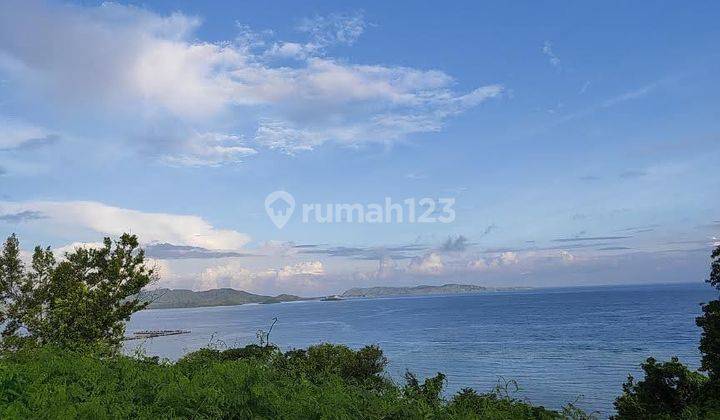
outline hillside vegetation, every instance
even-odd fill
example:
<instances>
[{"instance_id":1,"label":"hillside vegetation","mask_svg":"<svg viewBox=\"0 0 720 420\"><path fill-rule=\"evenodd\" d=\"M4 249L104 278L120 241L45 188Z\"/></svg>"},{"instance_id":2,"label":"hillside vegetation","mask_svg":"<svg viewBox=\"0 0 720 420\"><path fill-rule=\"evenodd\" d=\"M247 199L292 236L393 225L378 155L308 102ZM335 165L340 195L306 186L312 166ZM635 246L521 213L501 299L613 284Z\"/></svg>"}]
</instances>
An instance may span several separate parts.
<instances>
[{"instance_id":1,"label":"hillside vegetation","mask_svg":"<svg viewBox=\"0 0 720 420\"><path fill-rule=\"evenodd\" d=\"M518 290L527 289L529 288L505 287L491 287L462 284L445 284L439 286L423 285L408 287L387 287L383 286L363 288L353 288L346 291L341 295L344 297L373 297L396 296L415 296L445 294L462 294Z\"/></svg>"},{"instance_id":2,"label":"hillside vegetation","mask_svg":"<svg viewBox=\"0 0 720 420\"><path fill-rule=\"evenodd\" d=\"M380 349L371 346L355 351L343 346L325 344L284 353L273 347L251 346L223 351L206 349L189 354L174 364L140 357L111 356L88 350L81 351L52 348L28 349L5 355L0 363L0 385L3 391L0 400L0 417L4 419L49 418L142 418L146 419L167 418L349 419L418 419L422 418L543 419L563 418L562 414L516 400L505 393L503 387L483 395L467 388L446 401L441 394L444 382L443 374L421 381L408 373L405 385L394 384L383 375L385 360Z\"/></svg>"},{"instance_id":3,"label":"hillside vegetation","mask_svg":"<svg viewBox=\"0 0 720 420\"><path fill-rule=\"evenodd\" d=\"M255 294L239 290L228 288L222 288L198 292L182 289L159 289L141 292L138 297L140 301L148 302L148 308L153 309L182 308L224 306L240 305L252 303L268 304L273 303L287 302L305 300L309 299L293 295L283 294L276 296L268 296Z\"/></svg>"}]
</instances>

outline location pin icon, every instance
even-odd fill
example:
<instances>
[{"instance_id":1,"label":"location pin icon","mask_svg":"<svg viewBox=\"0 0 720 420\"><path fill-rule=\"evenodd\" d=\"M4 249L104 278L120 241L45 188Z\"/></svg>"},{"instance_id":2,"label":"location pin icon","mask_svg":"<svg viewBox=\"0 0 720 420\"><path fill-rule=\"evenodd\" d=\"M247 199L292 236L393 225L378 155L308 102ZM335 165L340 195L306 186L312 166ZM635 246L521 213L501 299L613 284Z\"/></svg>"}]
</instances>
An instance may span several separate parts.
<instances>
[{"instance_id":1,"label":"location pin icon","mask_svg":"<svg viewBox=\"0 0 720 420\"><path fill-rule=\"evenodd\" d=\"M285 191L280 190L270 193L265 200L265 209L269 217L278 229L282 229L290 219L295 209L295 201L293 196L289 193Z\"/></svg>"}]
</instances>

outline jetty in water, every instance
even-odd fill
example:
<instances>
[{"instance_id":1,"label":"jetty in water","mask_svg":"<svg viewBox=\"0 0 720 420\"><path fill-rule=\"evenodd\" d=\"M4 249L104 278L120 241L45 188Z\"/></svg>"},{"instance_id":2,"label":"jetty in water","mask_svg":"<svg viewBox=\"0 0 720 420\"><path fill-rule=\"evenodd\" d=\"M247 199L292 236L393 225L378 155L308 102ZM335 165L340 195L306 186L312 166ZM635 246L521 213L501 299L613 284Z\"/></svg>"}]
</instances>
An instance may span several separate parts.
<instances>
[{"instance_id":1,"label":"jetty in water","mask_svg":"<svg viewBox=\"0 0 720 420\"><path fill-rule=\"evenodd\" d=\"M192 331L186 330L142 330L140 331L135 331L132 336L127 336L123 339L127 340L131 340L144 339L165 336L185 334L188 334Z\"/></svg>"}]
</instances>

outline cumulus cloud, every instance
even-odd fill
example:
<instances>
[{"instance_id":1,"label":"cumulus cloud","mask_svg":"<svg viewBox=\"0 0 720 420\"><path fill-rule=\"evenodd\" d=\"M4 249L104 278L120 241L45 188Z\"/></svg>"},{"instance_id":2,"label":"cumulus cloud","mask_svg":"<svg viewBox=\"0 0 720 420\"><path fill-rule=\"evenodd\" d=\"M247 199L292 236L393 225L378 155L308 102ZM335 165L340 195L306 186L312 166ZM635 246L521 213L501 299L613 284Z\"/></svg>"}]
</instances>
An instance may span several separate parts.
<instances>
[{"instance_id":1,"label":"cumulus cloud","mask_svg":"<svg viewBox=\"0 0 720 420\"><path fill-rule=\"evenodd\" d=\"M413 258L408 265L407 270L412 273L419 274L441 274L444 268L444 264L441 256L438 253L432 252L420 257Z\"/></svg>"},{"instance_id":2,"label":"cumulus cloud","mask_svg":"<svg viewBox=\"0 0 720 420\"><path fill-rule=\"evenodd\" d=\"M520 262L520 255L516 252L510 251L506 251L492 257L477 257L468 261L464 266L468 271L484 271L490 269L497 269L497 268L515 265Z\"/></svg>"},{"instance_id":3,"label":"cumulus cloud","mask_svg":"<svg viewBox=\"0 0 720 420\"><path fill-rule=\"evenodd\" d=\"M519 262L519 257L517 253L513 252L503 252L500 256L500 260L503 265L507 265L516 264Z\"/></svg>"},{"instance_id":4,"label":"cumulus cloud","mask_svg":"<svg viewBox=\"0 0 720 420\"><path fill-rule=\"evenodd\" d=\"M240 261L232 261L224 264L207 268L201 273L199 283L195 289L203 290L226 287L254 292L295 293L310 293L322 285L318 281L325 273L324 265L319 261L307 261L294 264L286 265L278 269L266 269L255 271L248 269Z\"/></svg>"},{"instance_id":5,"label":"cumulus cloud","mask_svg":"<svg viewBox=\"0 0 720 420\"><path fill-rule=\"evenodd\" d=\"M250 238L245 234L236 231L216 228L199 216L161 213L151 213L111 206L102 203L89 201L69 201L65 202L45 201L28 201L26 202L0 202L0 216L14 215L23 212L38 212L46 217L29 222L56 231L67 231L75 235L80 231L89 231L99 234L116 236L126 232L137 234L142 241L148 243L153 241L201 247L213 250L231 250L240 248L249 242Z\"/></svg>"},{"instance_id":6,"label":"cumulus cloud","mask_svg":"<svg viewBox=\"0 0 720 420\"><path fill-rule=\"evenodd\" d=\"M320 261L309 261L307 262L303 262L292 265L288 265L284 267L278 271L278 276L283 277L288 277L305 275L312 276L322 275L325 273L323 265Z\"/></svg>"},{"instance_id":7,"label":"cumulus cloud","mask_svg":"<svg viewBox=\"0 0 720 420\"><path fill-rule=\"evenodd\" d=\"M201 274L199 283L196 288L199 290L206 290L224 287L228 287L240 290L254 289L254 277L252 272L244 267L238 261L225 264L206 268Z\"/></svg>"},{"instance_id":8,"label":"cumulus cloud","mask_svg":"<svg viewBox=\"0 0 720 420\"><path fill-rule=\"evenodd\" d=\"M147 258L146 261L146 266L152 269L154 274L154 278L150 285L148 285L149 288L162 287L173 284L179 276L172 270L168 261L162 260L161 259Z\"/></svg>"},{"instance_id":9,"label":"cumulus cloud","mask_svg":"<svg viewBox=\"0 0 720 420\"><path fill-rule=\"evenodd\" d=\"M302 22L299 28L310 38L305 42L264 42L265 34L256 34L244 26L237 39L211 43L197 40L195 33L202 20L179 13L160 15L141 8L106 3L98 7L51 5L36 1L11 1L0 4L0 73L21 89L14 93L34 103L62 105L69 116L86 119L88 109L98 114L98 120L127 120L154 135L136 136L146 141L151 137L162 161L177 165L217 165L223 162L234 162L255 153L255 148L241 139L289 153L312 149L330 141L350 146L368 142L392 142L413 133L440 130L447 119L504 92L501 85L491 84L463 94L453 91L454 79L442 71L373 64L354 64L327 56L324 49L329 45L354 43L367 26L360 14L320 16ZM280 54L300 58L291 64L274 64L270 56ZM162 135L173 130L182 131L181 135Z\"/></svg>"},{"instance_id":10,"label":"cumulus cloud","mask_svg":"<svg viewBox=\"0 0 720 420\"><path fill-rule=\"evenodd\" d=\"M574 261L575 260L575 256L569 252L564 250L560 252L560 256L563 262L568 263L570 263Z\"/></svg>"},{"instance_id":11,"label":"cumulus cloud","mask_svg":"<svg viewBox=\"0 0 720 420\"><path fill-rule=\"evenodd\" d=\"M100 242L75 242L59 247L53 248L52 250L54 254L58 257L62 257L67 253L71 253L76 251L79 249L100 249L104 247L104 244Z\"/></svg>"},{"instance_id":12,"label":"cumulus cloud","mask_svg":"<svg viewBox=\"0 0 720 420\"><path fill-rule=\"evenodd\" d=\"M483 271L489 268L490 267L488 263L484 258L481 257L476 259L468 261L466 265L468 270L473 271Z\"/></svg>"}]
</instances>

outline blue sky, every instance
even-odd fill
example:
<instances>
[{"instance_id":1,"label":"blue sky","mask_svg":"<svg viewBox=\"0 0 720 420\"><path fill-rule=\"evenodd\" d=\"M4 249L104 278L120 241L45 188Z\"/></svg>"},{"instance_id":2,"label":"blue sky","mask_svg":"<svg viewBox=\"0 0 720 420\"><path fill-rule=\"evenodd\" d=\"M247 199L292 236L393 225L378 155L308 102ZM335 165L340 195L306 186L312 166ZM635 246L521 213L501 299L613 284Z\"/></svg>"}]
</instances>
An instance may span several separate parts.
<instances>
[{"instance_id":1,"label":"blue sky","mask_svg":"<svg viewBox=\"0 0 720 420\"><path fill-rule=\"evenodd\" d=\"M226 286L266 293L325 294L360 285L468 282L479 284L539 286L703 280L709 251L720 235L720 180L712 176L720 156L719 7L716 3L558 2L553 4L493 2L272 2L124 2L6 2L0 6L0 234L18 233L27 250L39 242L64 250L128 230L139 235L162 276L158 286L203 289ZM287 190L300 203L379 203L386 199L455 198L454 223L304 224L297 212L281 230L265 214L264 198L275 190Z\"/></svg>"}]
</instances>

